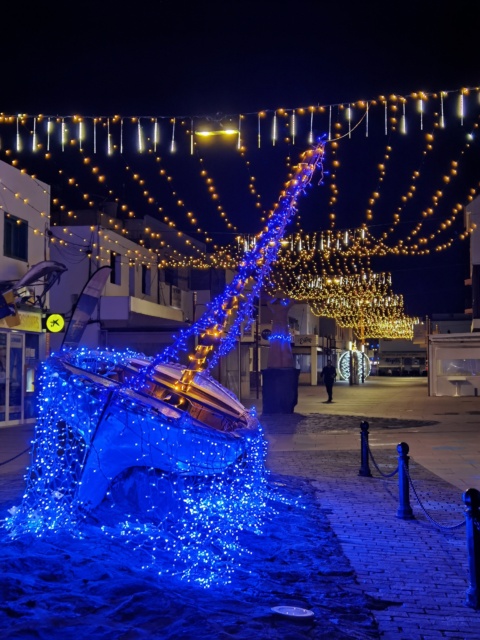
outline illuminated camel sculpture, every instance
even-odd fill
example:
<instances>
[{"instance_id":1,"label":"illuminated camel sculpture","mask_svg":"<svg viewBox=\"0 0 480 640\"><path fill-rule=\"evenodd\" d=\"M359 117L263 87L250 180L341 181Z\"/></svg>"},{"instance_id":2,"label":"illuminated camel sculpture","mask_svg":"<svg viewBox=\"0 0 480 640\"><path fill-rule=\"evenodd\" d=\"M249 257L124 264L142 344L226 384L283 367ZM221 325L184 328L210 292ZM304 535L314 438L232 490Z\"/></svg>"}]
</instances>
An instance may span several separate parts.
<instances>
[{"instance_id":1,"label":"illuminated camel sculpture","mask_svg":"<svg viewBox=\"0 0 480 640\"><path fill-rule=\"evenodd\" d=\"M53 431L51 451L61 451L65 459L60 478L50 481L59 496L73 491L73 498L85 508L92 509L100 503L119 474L132 467L150 468L182 475L210 475L220 473L238 461L262 435L257 418L242 405L233 393L211 378L210 370L234 345L242 323L251 320L254 298L259 295L263 281L277 255L286 227L296 212L296 200L304 192L323 156L323 144L304 153L285 187L265 229L257 236L255 245L244 257L233 280L222 295L214 299L201 319L178 338L174 344L152 360L133 354L113 354L108 352L65 349L49 359L40 392L38 428L43 435ZM186 366L178 364L179 354L193 335L199 341Z\"/></svg>"}]
</instances>

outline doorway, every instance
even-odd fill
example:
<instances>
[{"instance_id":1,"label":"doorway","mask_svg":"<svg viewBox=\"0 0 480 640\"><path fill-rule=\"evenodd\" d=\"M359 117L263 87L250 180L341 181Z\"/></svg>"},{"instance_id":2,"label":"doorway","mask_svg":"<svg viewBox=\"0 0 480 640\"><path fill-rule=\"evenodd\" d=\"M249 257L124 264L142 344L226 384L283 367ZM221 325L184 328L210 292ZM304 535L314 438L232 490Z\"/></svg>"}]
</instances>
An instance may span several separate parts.
<instances>
[{"instance_id":1,"label":"doorway","mask_svg":"<svg viewBox=\"0 0 480 640\"><path fill-rule=\"evenodd\" d=\"M25 357L25 334L14 332L0 332L0 426L13 424L21 422L24 418L23 403L24 392L23 387L23 376Z\"/></svg>"}]
</instances>

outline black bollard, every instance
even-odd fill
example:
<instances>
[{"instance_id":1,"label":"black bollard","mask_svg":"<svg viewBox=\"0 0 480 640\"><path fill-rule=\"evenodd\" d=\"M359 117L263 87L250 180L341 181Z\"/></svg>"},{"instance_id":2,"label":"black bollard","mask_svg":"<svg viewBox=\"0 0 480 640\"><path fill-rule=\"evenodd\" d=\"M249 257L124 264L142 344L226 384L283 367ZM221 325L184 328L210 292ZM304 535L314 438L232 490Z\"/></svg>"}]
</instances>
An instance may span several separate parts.
<instances>
[{"instance_id":1,"label":"black bollard","mask_svg":"<svg viewBox=\"0 0 480 640\"><path fill-rule=\"evenodd\" d=\"M366 421L362 421L360 425L361 431L361 466L358 475L365 477L373 477L369 467L369 448L368 437L369 423Z\"/></svg>"},{"instance_id":2,"label":"black bollard","mask_svg":"<svg viewBox=\"0 0 480 640\"><path fill-rule=\"evenodd\" d=\"M469 573L469 586L466 592L466 599L465 604L475 609L480 609L480 492L475 489L471 488L463 493L463 501L466 506L466 528L468 555Z\"/></svg>"},{"instance_id":3,"label":"black bollard","mask_svg":"<svg viewBox=\"0 0 480 640\"><path fill-rule=\"evenodd\" d=\"M414 518L412 509L409 502L409 488L408 467L409 455L408 457L409 445L403 442L397 445L398 457L399 489L399 507L397 511L397 517L404 519L412 519Z\"/></svg>"}]
</instances>

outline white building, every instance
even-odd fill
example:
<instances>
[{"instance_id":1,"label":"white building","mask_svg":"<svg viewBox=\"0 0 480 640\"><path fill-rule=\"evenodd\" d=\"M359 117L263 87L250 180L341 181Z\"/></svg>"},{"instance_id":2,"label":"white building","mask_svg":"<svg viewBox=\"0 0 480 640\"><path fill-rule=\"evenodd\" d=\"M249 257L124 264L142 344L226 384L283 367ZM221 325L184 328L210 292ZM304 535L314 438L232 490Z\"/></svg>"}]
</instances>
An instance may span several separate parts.
<instances>
[{"instance_id":1,"label":"white building","mask_svg":"<svg viewBox=\"0 0 480 640\"><path fill-rule=\"evenodd\" d=\"M15 292L16 283L30 271L31 267L49 259L47 238L49 226L50 204L50 190L49 186L0 160L0 290L3 296L13 296L17 303L17 316L5 315L0 320L0 427L33 420L34 407L35 376L39 363L45 358L45 335L42 331L42 307L48 306L48 293L41 297L44 288L41 284L29 286L19 296Z\"/></svg>"},{"instance_id":2,"label":"white building","mask_svg":"<svg viewBox=\"0 0 480 640\"><path fill-rule=\"evenodd\" d=\"M66 265L68 269L61 282L51 288L50 302L51 310L70 318L83 288L98 269L108 266L110 273L97 306L85 330L80 344L91 348L98 347L122 350L129 348L153 357L172 341L172 335L179 330L188 326L193 321L195 300L194 292L190 289L188 275L183 278L177 269L173 274L159 268L159 254L151 247L145 246L131 239L127 223L100 211L88 210L76 214L75 224L51 226L50 251L51 258ZM148 237L148 229L156 222L147 216L144 220L134 222L141 225L142 237ZM59 334L51 338L51 350L56 351L61 347L63 336Z\"/></svg>"}]
</instances>

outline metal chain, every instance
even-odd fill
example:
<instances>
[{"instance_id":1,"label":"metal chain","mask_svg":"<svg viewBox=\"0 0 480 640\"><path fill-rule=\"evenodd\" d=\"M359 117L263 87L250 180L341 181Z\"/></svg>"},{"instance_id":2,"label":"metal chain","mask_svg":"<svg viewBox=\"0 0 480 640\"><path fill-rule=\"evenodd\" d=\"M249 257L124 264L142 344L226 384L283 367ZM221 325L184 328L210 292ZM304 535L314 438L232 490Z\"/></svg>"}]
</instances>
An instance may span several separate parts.
<instances>
[{"instance_id":1,"label":"metal chain","mask_svg":"<svg viewBox=\"0 0 480 640\"><path fill-rule=\"evenodd\" d=\"M405 465L405 469L408 480L414 494L421 508L428 519L436 526L442 529L447 530L451 530L459 528L467 523L465 518L462 522L457 524L448 526L442 525L433 519L428 513L422 503L413 484L413 482L410 475L409 470L407 465Z\"/></svg>"},{"instance_id":2,"label":"metal chain","mask_svg":"<svg viewBox=\"0 0 480 640\"><path fill-rule=\"evenodd\" d=\"M376 469L380 474L383 478L388 478L393 477L398 471L399 469L398 465L397 467L394 471L389 474L384 474L380 469L377 464L375 460L372 452L369 446L368 447L368 452L371 459Z\"/></svg>"},{"instance_id":3,"label":"metal chain","mask_svg":"<svg viewBox=\"0 0 480 640\"><path fill-rule=\"evenodd\" d=\"M30 450L30 447L29 447L17 455L7 460L0 462L0 466L2 466L18 458Z\"/></svg>"}]
</instances>

